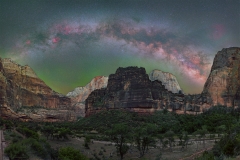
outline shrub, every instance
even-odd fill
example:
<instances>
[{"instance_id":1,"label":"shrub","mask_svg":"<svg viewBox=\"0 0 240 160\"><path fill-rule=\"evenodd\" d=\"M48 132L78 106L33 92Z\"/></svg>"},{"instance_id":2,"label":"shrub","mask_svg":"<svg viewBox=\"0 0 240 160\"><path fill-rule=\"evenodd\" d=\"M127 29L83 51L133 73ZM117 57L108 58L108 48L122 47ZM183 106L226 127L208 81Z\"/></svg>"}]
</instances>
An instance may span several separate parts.
<instances>
[{"instance_id":1,"label":"shrub","mask_svg":"<svg viewBox=\"0 0 240 160\"><path fill-rule=\"evenodd\" d=\"M202 155L203 156L201 156L195 159L198 160L215 160L215 158L213 153L208 151L204 151Z\"/></svg>"},{"instance_id":2,"label":"shrub","mask_svg":"<svg viewBox=\"0 0 240 160\"><path fill-rule=\"evenodd\" d=\"M42 157L46 157L47 152L46 151L43 147L39 142L35 140L35 142L34 140L31 146L31 147L34 151L36 155Z\"/></svg>"},{"instance_id":3,"label":"shrub","mask_svg":"<svg viewBox=\"0 0 240 160\"><path fill-rule=\"evenodd\" d=\"M29 148L31 151L31 152L38 156L42 158L45 158L49 156L50 154L51 156L51 148L49 144L43 139L35 140L37 139L32 138L28 138L23 140L20 142L26 146L27 146L31 147Z\"/></svg>"},{"instance_id":4,"label":"shrub","mask_svg":"<svg viewBox=\"0 0 240 160\"><path fill-rule=\"evenodd\" d=\"M71 147L62 147L64 148L60 148L58 152L58 156L59 160L88 160L88 158L81 154L80 151L75 149Z\"/></svg>"},{"instance_id":5,"label":"shrub","mask_svg":"<svg viewBox=\"0 0 240 160\"><path fill-rule=\"evenodd\" d=\"M20 143L12 143L14 144L10 144L5 150L5 154L11 159L9 160L18 159L24 160L29 158L28 153L27 155L26 147Z\"/></svg>"},{"instance_id":6,"label":"shrub","mask_svg":"<svg viewBox=\"0 0 240 160\"><path fill-rule=\"evenodd\" d=\"M87 149L89 149L89 145L90 141L91 141L90 136L85 136L84 143L84 147Z\"/></svg>"},{"instance_id":7,"label":"shrub","mask_svg":"<svg viewBox=\"0 0 240 160\"><path fill-rule=\"evenodd\" d=\"M12 139L12 143L16 143L19 142L19 139L15 137Z\"/></svg>"},{"instance_id":8,"label":"shrub","mask_svg":"<svg viewBox=\"0 0 240 160\"><path fill-rule=\"evenodd\" d=\"M39 137L38 133L25 127L21 127L23 128L18 128L18 131L25 135L26 137L30 138L30 137L35 139L39 139Z\"/></svg>"}]
</instances>

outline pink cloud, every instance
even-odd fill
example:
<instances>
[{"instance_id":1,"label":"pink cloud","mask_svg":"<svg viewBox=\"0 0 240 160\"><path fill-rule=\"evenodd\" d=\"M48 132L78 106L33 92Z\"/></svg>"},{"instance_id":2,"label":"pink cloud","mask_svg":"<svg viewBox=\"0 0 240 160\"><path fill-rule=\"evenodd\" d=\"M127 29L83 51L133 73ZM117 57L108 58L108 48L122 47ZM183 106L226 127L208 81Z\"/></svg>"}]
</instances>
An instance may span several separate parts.
<instances>
[{"instance_id":1,"label":"pink cloud","mask_svg":"<svg viewBox=\"0 0 240 160\"><path fill-rule=\"evenodd\" d=\"M30 39L29 41L28 39L26 42L27 45L30 45L31 43Z\"/></svg>"},{"instance_id":2,"label":"pink cloud","mask_svg":"<svg viewBox=\"0 0 240 160\"><path fill-rule=\"evenodd\" d=\"M58 37L54 37L52 40L53 43L58 43L61 39Z\"/></svg>"}]
</instances>

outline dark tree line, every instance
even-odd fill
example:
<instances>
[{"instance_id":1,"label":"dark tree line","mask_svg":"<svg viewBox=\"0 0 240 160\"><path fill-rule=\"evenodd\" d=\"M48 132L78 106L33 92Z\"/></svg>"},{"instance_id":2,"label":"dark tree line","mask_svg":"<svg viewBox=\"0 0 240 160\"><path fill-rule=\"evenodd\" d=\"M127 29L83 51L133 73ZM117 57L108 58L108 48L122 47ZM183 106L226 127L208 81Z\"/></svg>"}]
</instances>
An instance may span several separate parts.
<instances>
[{"instance_id":1,"label":"dark tree line","mask_svg":"<svg viewBox=\"0 0 240 160\"><path fill-rule=\"evenodd\" d=\"M38 133L40 133L48 139L67 140L69 135L81 133L84 134L87 132L96 131L100 138L111 141L115 144L117 152L122 160L132 145L139 151L139 157L143 157L148 152L151 147L157 147L161 150L167 147L171 151L175 142L176 137L179 141L179 144L183 150L188 147L189 135L194 135L205 144L206 135L216 133L222 136L221 140L214 146L213 150L206 153L202 156L208 157L235 156L240 154L240 131L239 110L222 106L216 106L201 114L195 115L182 114L181 115L164 110L162 111L158 111L150 115L141 115L123 110L115 110L103 111L89 117L80 119L76 122L46 123L26 122L20 122L4 120L0 120L0 125L8 129L14 128L26 138L31 140L26 141L18 140L13 140L12 150L22 145L18 142L33 146L33 149L39 150L42 156L56 156L56 151L52 151L47 154L47 150L41 148L48 146L46 142L41 139ZM96 137L86 137L85 147L88 148L89 140ZM66 152L72 152L77 155L79 153L66 148ZM27 157L23 149L20 153Z\"/></svg>"}]
</instances>

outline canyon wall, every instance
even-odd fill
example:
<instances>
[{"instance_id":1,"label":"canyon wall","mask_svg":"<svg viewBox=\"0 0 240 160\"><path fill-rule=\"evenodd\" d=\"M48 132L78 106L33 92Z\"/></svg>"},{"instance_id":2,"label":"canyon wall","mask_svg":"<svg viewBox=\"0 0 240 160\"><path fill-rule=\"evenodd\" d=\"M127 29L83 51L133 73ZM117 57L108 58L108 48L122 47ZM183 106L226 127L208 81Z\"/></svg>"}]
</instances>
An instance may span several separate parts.
<instances>
[{"instance_id":1,"label":"canyon wall","mask_svg":"<svg viewBox=\"0 0 240 160\"><path fill-rule=\"evenodd\" d=\"M71 121L76 119L75 113L73 111L71 107L71 99L63 95L59 94L55 92L40 79L37 76L33 70L28 66L22 66L16 63L9 59L0 59L0 90L1 88L0 97L1 113L1 117L17 119L23 120L50 121L56 121L67 120ZM34 110L34 113L29 110Z\"/></svg>"},{"instance_id":2,"label":"canyon wall","mask_svg":"<svg viewBox=\"0 0 240 160\"><path fill-rule=\"evenodd\" d=\"M110 75L109 78L107 88L105 88L93 91L86 100L85 107L86 117L102 110L106 110L123 108L140 113L150 113L156 110L168 109L169 110L181 114L185 113L194 114L203 112L213 106L218 105L224 105L230 107L240 108L240 47L232 47L230 48L225 48L218 52L215 57L213 63L210 74L204 86L202 93L197 95L184 95L180 87L177 82L176 78L168 74L164 74L163 72L154 70L149 75L149 79L144 68L132 67L122 68L118 68L115 74Z\"/></svg>"},{"instance_id":3,"label":"canyon wall","mask_svg":"<svg viewBox=\"0 0 240 160\"><path fill-rule=\"evenodd\" d=\"M93 91L86 100L85 105L85 111L87 116L94 114L102 110L118 109L122 108L142 114L148 114L158 110L166 109L174 111L180 113L180 112L184 113L199 112L199 108L186 104L186 102L190 102L191 98L185 100L185 95L181 93L173 93L165 88L161 81L155 80L156 81L151 81L144 68L132 67L125 68L118 68L115 74L110 74L107 87Z\"/></svg>"},{"instance_id":4,"label":"canyon wall","mask_svg":"<svg viewBox=\"0 0 240 160\"><path fill-rule=\"evenodd\" d=\"M218 52L215 57L213 63L210 74L204 86L204 88L202 94L203 97L209 97L211 100L212 105L219 105L217 104L228 106L232 106L236 107L240 105L239 93L240 83L240 48L234 47L230 47L232 48L225 48Z\"/></svg>"}]
</instances>

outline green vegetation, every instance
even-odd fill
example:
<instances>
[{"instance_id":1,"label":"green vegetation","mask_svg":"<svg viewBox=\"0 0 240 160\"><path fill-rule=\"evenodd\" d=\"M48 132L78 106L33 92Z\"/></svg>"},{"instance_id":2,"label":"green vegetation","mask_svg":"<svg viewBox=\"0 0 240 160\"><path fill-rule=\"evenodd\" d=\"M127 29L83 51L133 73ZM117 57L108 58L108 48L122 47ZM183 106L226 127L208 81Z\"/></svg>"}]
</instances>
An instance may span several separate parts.
<instances>
[{"instance_id":1,"label":"green vegetation","mask_svg":"<svg viewBox=\"0 0 240 160\"><path fill-rule=\"evenodd\" d=\"M174 147L178 146L181 151L187 150L190 141L202 142L203 148L206 142L209 138L216 141L214 148L203 153L198 159L222 159L232 157L240 156L240 115L239 111L232 108L228 108L223 106L215 106L202 114L194 115L179 115L165 110L156 112L151 115L141 115L123 110L112 110L100 112L87 118L82 118L75 122L48 123L38 122L20 122L0 119L0 124L1 128L5 128L5 139L10 143L5 150L6 155L11 159L28 159L33 155L37 156L43 159L81 159L88 159L78 150L70 147L52 148L49 144L47 140L68 141L69 137L84 137L83 145L85 149L91 149L91 140L99 140L110 141L116 148L115 152L118 154L120 159L124 159L125 154L131 151L131 147L135 148L140 158L142 158L153 148L158 148L160 152L156 159L161 159L163 150L174 151ZM101 148L101 150L97 150L94 154L92 152L93 159L106 159L106 150Z\"/></svg>"},{"instance_id":2,"label":"green vegetation","mask_svg":"<svg viewBox=\"0 0 240 160\"><path fill-rule=\"evenodd\" d=\"M123 123L118 123L120 124L115 124L111 129L106 131L106 136L107 134L110 138L112 142L113 141L115 144L117 150L120 155L121 159L123 159L123 155L126 154L129 148L129 146L127 144L127 140L129 140L131 135L128 133L130 133L130 129L128 125Z\"/></svg>"},{"instance_id":3,"label":"green vegetation","mask_svg":"<svg viewBox=\"0 0 240 160\"><path fill-rule=\"evenodd\" d=\"M29 157L27 153L27 151L26 146L24 146L20 143L14 143L10 145L5 149L5 151L6 155L11 159L9 160L18 159L28 159Z\"/></svg>"},{"instance_id":4,"label":"green vegetation","mask_svg":"<svg viewBox=\"0 0 240 160\"><path fill-rule=\"evenodd\" d=\"M91 136L85 136L84 143L84 147L87 149L89 149L89 145L91 140L90 137Z\"/></svg>"},{"instance_id":5,"label":"green vegetation","mask_svg":"<svg viewBox=\"0 0 240 160\"><path fill-rule=\"evenodd\" d=\"M157 129L156 125L147 123L142 126L140 126L136 127L133 134L134 140L136 144L138 151L139 149L140 157L143 157L148 150L150 145L154 146L155 145L155 141L154 136L156 135L156 131Z\"/></svg>"},{"instance_id":6,"label":"green vegetation","mask_svg":"<svg viewBox=\"0 0 240 160\"><path fill-rule=\"evenodd\" d=\"M58 156L59 160L88 160L88 158L81 154L80 151L75 149L71 147L62 147L64 148L60 148L58 152Z\"/></svg>"},{"instance_id":7,"label":"green vegetation","mask_svg":"<svg viewBox=\"0 0 240 160\"><path fill-rule=\"evenodd\" d=\"M230 131L233 127L238 128L240 126L236 127L239 121L239 112L236 110L222 106L214 106L205 113L196 115L180 115L169 112L166 110L156 112L149 116L142 116L122 110L112 111L103 111L88 118L84 118L74 124L74 129L81 128L85 131L95 130L103 137L107 136L112 133L110 140L116 143L117 151L122 159L125 152L122 152L129 149L122 146L134 143L139 151L139 157L143 157L148 151L150 146L154 147L157 140L161 150L162 149L168 147L171 152L173 145L176 145L175 140L177 137L179 140L179 145L186 149L190 138L190 135L195 136L198 141L202 141L203 146L205 146L205 141L210 135L214 140L215 138L214 134L225 135L213 148L214 152L210 151L203 155L212 154L215 158L224 155L227 157L232 156L236 156L240 154L239 149L239 134L235 129L234 135ZM126 130L121 130L121 126L125 125ZM121 144L124 151L119 150Z\"/></svg>"}]
</instances>

